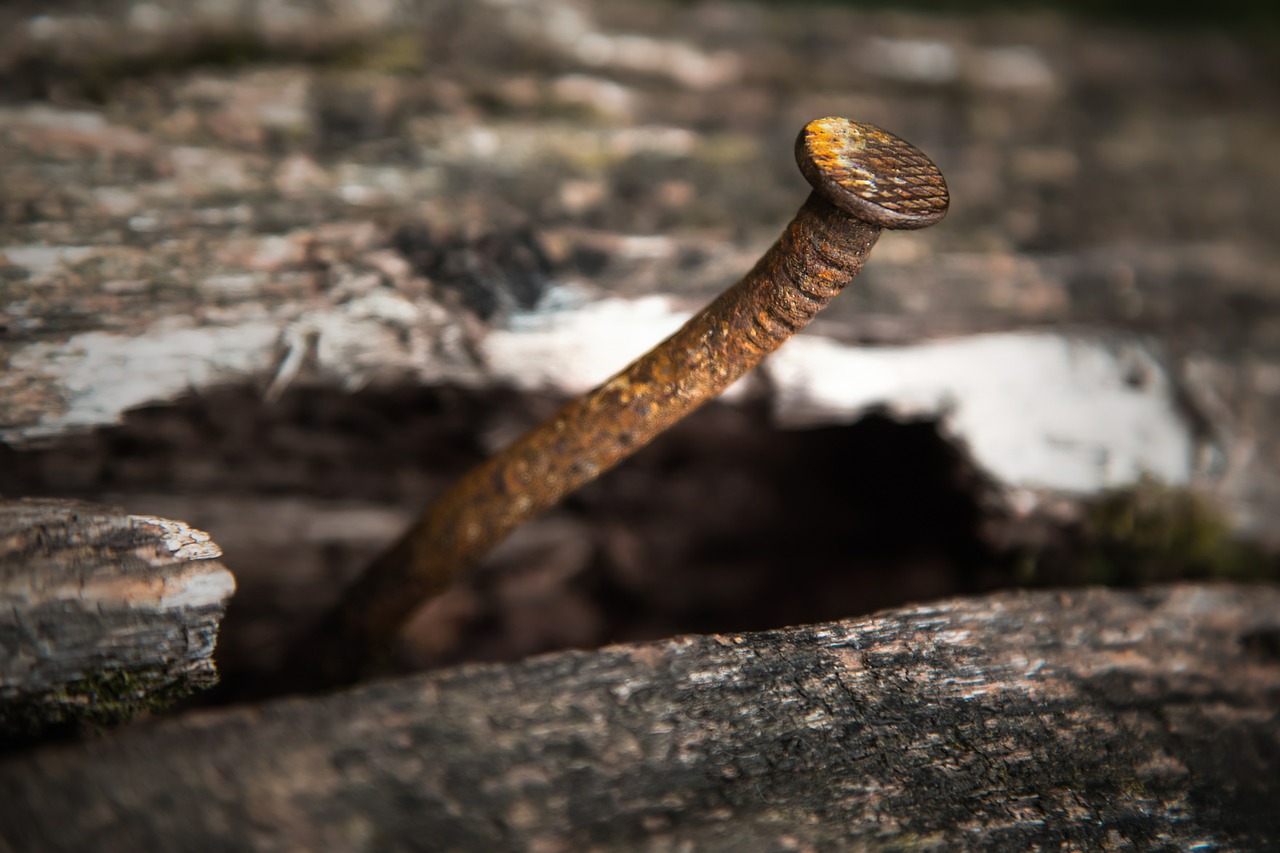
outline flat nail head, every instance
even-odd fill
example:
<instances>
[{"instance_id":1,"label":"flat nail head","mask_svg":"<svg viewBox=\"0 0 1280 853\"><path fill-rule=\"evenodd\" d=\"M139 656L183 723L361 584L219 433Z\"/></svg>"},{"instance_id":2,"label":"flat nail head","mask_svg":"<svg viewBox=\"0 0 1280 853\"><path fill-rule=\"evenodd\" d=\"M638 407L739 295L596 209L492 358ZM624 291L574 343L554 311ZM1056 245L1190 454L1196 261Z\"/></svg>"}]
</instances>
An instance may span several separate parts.
<instances>
[{"instance_id":1,"label":"flat nail head","mask_svg":"<svg viewBox=\"0 0 1280 853\"><path fill-rule=\"evenodd\" d=\"M938 167L924 154L905 140L872 125L838 117L827 117L812 121L801 131L796 144L796 160L802 172L813 188L834 205L860 219L885 229L917 229L932 225L944 217L949 205L949 192Z\"/></svg>"}]
</instances>

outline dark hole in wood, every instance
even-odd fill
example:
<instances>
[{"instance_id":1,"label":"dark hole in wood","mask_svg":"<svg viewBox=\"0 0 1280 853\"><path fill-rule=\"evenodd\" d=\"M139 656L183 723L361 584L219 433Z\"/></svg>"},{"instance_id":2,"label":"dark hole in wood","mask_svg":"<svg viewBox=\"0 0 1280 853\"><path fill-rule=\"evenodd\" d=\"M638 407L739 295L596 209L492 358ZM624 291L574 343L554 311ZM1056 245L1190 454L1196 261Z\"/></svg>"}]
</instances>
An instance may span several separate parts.
<instances>
[{"instance_id":1,"label":"dark hole in wood","mask_svg":"<svg viewBox=\"0 0 1280 853\"><path fill-rule=\"evenodd\" d=\"M1240 639L1241 646L1248 652L1265 660L1280 660L1280 629L1262 629L1243 635Z\"/></svg>"},{"instance_id":2,"label":"dark hole in wood","mask_svg":"<svg viewBox=\"0 0 1280 853\"><path fill-rule=\"evenodd\" d=\"M708 406L502 545L480 571L426 609L410 633L407 655L416 667L515 659L545 651L698 632L734 632L842 618L901 603L1007 584L982 536L984 485L932 421L901 422L877 413L850 425L798 430L777 429L763 404ZM283 648L429 499L465 469L554 410L560 401L544 396L448 387L379 389L350 394L331 388L295 388L270 405L255 390L239 386L130 412L121 426L63 439L55 446L19 452L0 447L0 491L7 495L76 497L123 505L128 511L179 518L212 534L240 585L223 625L217 656L225 683L218 698L231 701L269 676Z\"/></svg>"}]
</instances>

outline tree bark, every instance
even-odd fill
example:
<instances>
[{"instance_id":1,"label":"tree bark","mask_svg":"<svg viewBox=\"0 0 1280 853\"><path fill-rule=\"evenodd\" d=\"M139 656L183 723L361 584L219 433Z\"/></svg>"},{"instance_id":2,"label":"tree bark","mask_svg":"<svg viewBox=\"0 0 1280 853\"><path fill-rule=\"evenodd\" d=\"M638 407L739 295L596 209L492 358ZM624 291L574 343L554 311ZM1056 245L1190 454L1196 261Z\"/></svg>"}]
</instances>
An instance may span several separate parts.
<instances>
[{"instance_id":1,"label":"tree bark","mask_svg":"<svg viewBox=\"0 0 1280 853\"><path fill-rule=\"evenodd\" d=\"M906 608L855 621L739 635L695 636L586 653L561 653L511 665L473 666L369 686L337 695L206 713L127 731L111 739L36 752L0 764L0 835L15 849L603 850L1062 849L1266 849L1280 834L1280 588L1183 584L1146 590L1007 593Z\"/></svg>"},{"instance_id":2,"label":"tree bark","mask_svg":"<svg viewBox=\"0 0 1280 853\"><path fill-rule=\"evenodd\" d=\"M235 586L233 576L215 559L221 552L208 535L177 521L125 514L122 510L72 500L0 500L0 691L0 736L17 737L34 734L53 725L76 721L115 722L217 681L212 658L219 622Z\"/></svg>"}]
</instances>

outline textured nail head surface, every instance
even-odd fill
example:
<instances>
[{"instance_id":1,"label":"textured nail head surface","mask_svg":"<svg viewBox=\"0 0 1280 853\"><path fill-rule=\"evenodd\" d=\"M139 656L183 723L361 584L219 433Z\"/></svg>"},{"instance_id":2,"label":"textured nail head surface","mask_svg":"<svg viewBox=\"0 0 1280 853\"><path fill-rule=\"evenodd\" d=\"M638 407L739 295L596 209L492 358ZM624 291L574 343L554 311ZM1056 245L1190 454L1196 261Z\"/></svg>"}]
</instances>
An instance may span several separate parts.
<instances>
[{"instance_id":1,"label":"textured nail head surface","mask_svg":"<svg viewBox=\"0 0 1280 853\"><path fill-rule=\"evenodd\" d=\"M809 183L831 203L857 217L885 229L918 229L934 224L945 215L949 205L948 189L938 167L923 153L906 141L873 125L838 117L827 117L812 121L802 129L796 144L796 161Z\"/></svg>"}]
</instances>

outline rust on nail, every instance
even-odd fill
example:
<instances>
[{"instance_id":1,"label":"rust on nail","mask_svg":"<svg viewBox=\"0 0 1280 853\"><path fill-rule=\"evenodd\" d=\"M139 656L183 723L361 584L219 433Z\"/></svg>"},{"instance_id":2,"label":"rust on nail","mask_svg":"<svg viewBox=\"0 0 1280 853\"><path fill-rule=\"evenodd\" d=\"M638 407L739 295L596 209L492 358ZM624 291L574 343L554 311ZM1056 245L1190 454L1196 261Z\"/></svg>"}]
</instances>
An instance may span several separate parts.
<instances>
[{"instance_id":1,"label":"rust on nail","mask_svg":"<svg viewBox=\"0 0 1280 853\"><path fill-rule=\"evenodd\" d=\"M914 146L874 126L830 116L808 123L795 143L800 169L814 189L784 233L748 274L669 337L599 387L563 407L557 414L463 477L425 510L419 521L357 581L311 641L298 649L330 684L354 679L390 649L413 612L477 563L488 550L521 523L559 502L565 495L618 464L697 407L712 399L802 328L856 276L883 229L915 229L938 222L948 209L948 189L937 167Z\"/></svg>"}]
</instances>

